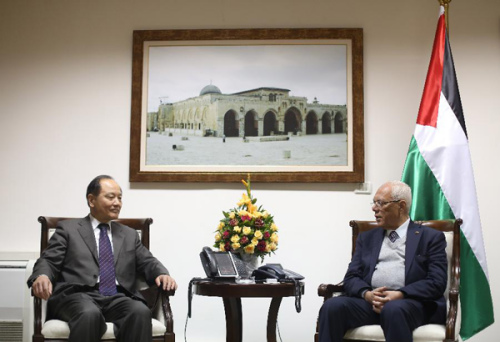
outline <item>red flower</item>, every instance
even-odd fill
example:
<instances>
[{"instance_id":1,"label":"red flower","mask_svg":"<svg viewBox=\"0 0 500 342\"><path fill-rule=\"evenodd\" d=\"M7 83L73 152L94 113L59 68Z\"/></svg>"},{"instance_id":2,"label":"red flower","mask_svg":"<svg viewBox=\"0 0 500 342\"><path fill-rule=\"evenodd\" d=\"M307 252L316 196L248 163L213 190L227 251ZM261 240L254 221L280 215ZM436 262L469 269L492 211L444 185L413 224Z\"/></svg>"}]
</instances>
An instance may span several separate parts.
<instances>
[{"instance_id":1,"label":"red flower","mask_svg":"<svg viewBox=\"0 0 500 342\"><path fill-rule=\"evenodd\" d=\"M231 247L230 248L230 243L228 240L225 244L225 251L228 251L226 252L230 251Z\"/></svg>"},{"instance_id":2,"label":"red flower","mask_svg":"<svg viewBox=\"0 0 500 342\"><path fill-rule=\"evenodd\" d=\"M251 217L249 216L244 215L246 216L241 216L242 221L251 221Z\"/></svg>"},{"instance_id":3,"label":"red flower","mask_svg":"<svg viewBox=\"0 0 500 342\"><path fill-rule=\"evenodd\" d=\"M257 245L256 247L258 251L263 252L267 251L266 250L266 247L267 245L265 241L260 241Z\"/></svg>"},{"instance_id":4,"label":"red flower","mask_svg":"<svg viewBox=\"0 0 500 342\"><path fill-rule=\"evenodd\" d=\"M248 243L249 241L248 237L247 236L243 236L240 240L240 243L243 245Z\"/></svg>"},{"instance_id":5,"label":"red flower","mask_svg":"<svg viewBox=\"0 0 500 342\"><path fill-rule=\"evenodd\" d=\"M267 230L263 235L264 240L265 239L269 239L270 238L270 234Z\"/></svg>"},{"instance_id":6,"label":"red flower","mask_svg":"<svg viewBox=\"0 0 500 342\"><path fill-rule=\"evenodd\" d=\"M261 218L257 218L254 223L256 228L262 228L264 226L264 222Z\"/></svg>"},{"instance_id":7,"label":"red flower","mask_svg":"<svg viewBox=\"0 0 500 342\"><path fill-rule=\"evenodd\" d=\"M231 233L227 230L223 232L223 238L229 238L230 234Z\"/></svg>"},{"instance_id":8,"label":"red flower","mask_svg":"<svg viewBox=\"0 0 500 342\"><path fill-rule=\"evenodd\" d=\"M230 225L234 227L234 226L238 225L238 220L236 219L231 219L229 222Z\"/></svg>"}]
</instances>

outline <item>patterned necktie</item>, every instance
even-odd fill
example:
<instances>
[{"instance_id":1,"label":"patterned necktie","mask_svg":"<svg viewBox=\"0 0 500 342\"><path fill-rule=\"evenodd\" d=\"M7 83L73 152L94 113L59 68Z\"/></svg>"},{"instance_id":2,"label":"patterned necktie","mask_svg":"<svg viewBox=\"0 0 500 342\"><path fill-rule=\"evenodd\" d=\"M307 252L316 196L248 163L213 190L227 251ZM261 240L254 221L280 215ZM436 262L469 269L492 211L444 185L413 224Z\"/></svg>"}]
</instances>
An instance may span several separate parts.
<instances>
[{"instance_id":1,"label":"patterned necktie","mask_svg":"<svg viewBox=\"0 0 500 342\"><path fill-rule=\"evenodd\" d=\"M392 243L394 243L399 237L399 235L395 232L397 231L393 231L389 234L389 238Z\"/></svg>"},{"instance_id":2,"label":"patterned necktie","mask_svg":"<svg viewBox=\"0 0 500 342\"><path fill-rule=\"evenodd\" d=\"M110 227L106 224L99 224L98 228L100 229L99 248L99 260L100 276L99 291L102 295L106 296L110 296L116 294L117 290L115 280L115 274L114 261L113 254L110 241L106 230Z\"/></svg>"}]
</instances>

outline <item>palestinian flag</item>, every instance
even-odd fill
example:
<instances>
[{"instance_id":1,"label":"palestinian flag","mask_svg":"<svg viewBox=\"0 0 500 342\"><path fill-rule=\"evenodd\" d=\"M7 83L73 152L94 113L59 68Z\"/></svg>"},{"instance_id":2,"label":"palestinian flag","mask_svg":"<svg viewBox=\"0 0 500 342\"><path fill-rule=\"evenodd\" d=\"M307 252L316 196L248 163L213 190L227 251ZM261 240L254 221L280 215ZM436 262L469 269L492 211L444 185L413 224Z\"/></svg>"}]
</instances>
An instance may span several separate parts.
<instances>
[{"instance_id":1,"label":"palestinian flag","mask_svg":"<svg viewBox=\"0 0 500 342\"><path fill-rule=\"evenodd\" d=\"M493 308L484 246L466 127L445 23L444 8L440 7L440 14L431 58L414 134L411 140L402 178L412 188L413 200L410 216L414 220L451 219L460 218L464 220L461 229L461 283L460 287L461 317L460 335L464 341L494 322Z\"/></svg>"}]
</instances>

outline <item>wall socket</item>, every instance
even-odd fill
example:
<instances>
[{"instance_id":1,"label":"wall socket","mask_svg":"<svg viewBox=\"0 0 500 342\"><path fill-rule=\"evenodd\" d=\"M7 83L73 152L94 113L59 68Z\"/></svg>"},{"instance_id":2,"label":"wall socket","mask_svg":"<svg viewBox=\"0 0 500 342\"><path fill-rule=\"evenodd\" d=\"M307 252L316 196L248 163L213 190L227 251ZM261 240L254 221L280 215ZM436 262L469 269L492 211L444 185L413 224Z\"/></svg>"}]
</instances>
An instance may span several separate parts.
<instances>
[{"instance_id":1,"label":"wall socket","mask_svg":"<svg viewBox=\"0 0 500 342\"><path fill-rule=\"evenodd\" d=\"M366 183L361 183L359 184L359 188L355 189L354 192L356 194L363 194L368 195L372 193L372 183L370 182L364 182Z\"/></svg>"}]
</instances>

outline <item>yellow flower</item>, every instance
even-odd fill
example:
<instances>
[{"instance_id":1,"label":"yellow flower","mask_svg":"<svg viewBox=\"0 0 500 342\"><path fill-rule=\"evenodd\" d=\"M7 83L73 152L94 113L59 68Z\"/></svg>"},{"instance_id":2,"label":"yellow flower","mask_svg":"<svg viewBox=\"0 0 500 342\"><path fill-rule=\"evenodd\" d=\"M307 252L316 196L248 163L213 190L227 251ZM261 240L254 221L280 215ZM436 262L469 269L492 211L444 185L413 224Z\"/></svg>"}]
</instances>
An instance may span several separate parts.
<instances>
[{"instance_id":1,"label":"yellow flower","mask_svg":"<svg viewBox=\"0 0 500 342\"><path fill-rule=\"evenodd\" d=\"M250 216L250 213L248 211L244 210L240 210L238 213L238 214L240 217L245 216Z\"/></svg>"},{"instance_id":2,"label":"yellow flower","mask_svg":"<svg viewBox=\"0 0 500 342\"><path fill-rule=\"evenodd\" d=\"M257 207L255 206L250 202L247 205L248 210L255 218L255 215L254 215L257 210Z\"/></svg>"},{"instance_id":3,"label":"yellow flower","mask_svg":"<svg viewBox=\"0 0 500 342\"><path fill-rule=\"evenodd\" d=\"M272 242L277 243L279 239L279 237L277 233L273 233L270 238Z\"/></svg>"},{"instance_id":4,"label":"yellow flower","mask_svg":"<svg viewBox=\"0 0 500 342\"><path fill-rule=\"evenodd\" d=\"M251 199L249 198L247 194L243 193L242 196L242 197L238 203L237 204L238 206L245 205L249 205L247 204L251 203Z\"/></svg>"},{"instance_id":5,"label":"yellow flower","mask_svg":"<svg viewBox=\"0 0 500 342\"><path fill-rule=\"evenodd\" d=\"M277 248L279 238L278 233L278 227L273 222L273 216L266 210L257 204L251 193L250 173L242 182L246 190L237 202L238 206L224 213L225 217L219 222L217 230L215 232L215 244L221 252L227 249L246 253L263 257L274 252Z\"/></svg>"},{"instance_id":6,"label":"yellow flower","mask_svg":"<svg viewBox=\"0 0 500 342\"><path fill-rule=\"evenodd\" d=\"M253 254L254 252L255 246L251 244L250 244L244 247L244 249L245 253L249 254Z\"/></svg>"}]
</instances>

